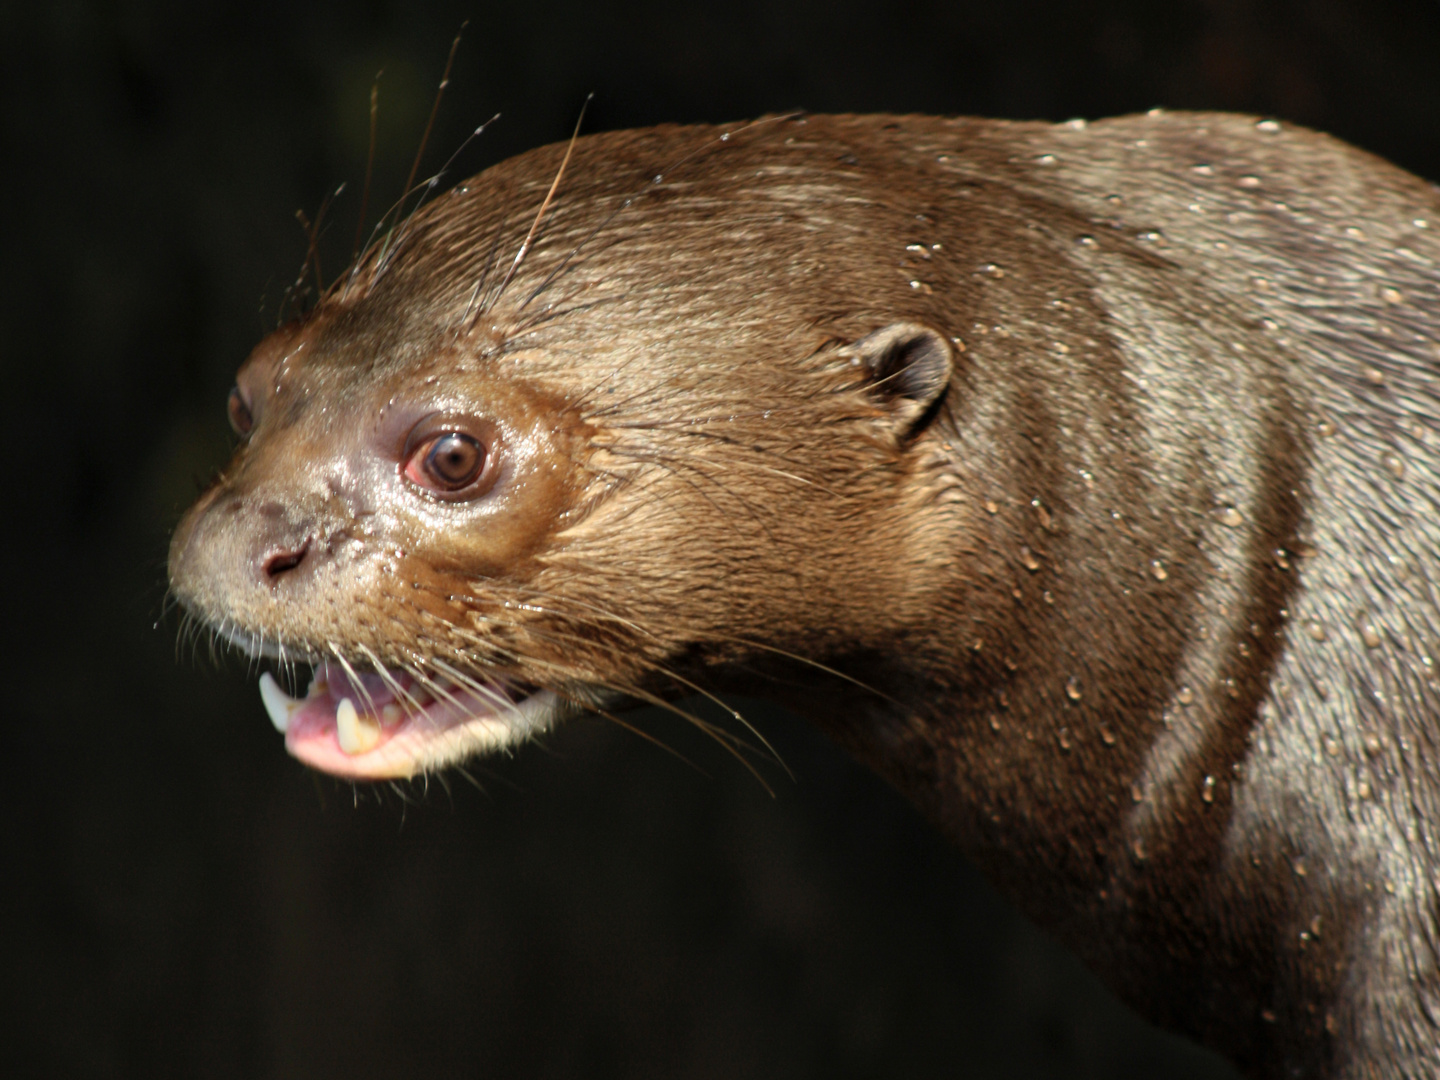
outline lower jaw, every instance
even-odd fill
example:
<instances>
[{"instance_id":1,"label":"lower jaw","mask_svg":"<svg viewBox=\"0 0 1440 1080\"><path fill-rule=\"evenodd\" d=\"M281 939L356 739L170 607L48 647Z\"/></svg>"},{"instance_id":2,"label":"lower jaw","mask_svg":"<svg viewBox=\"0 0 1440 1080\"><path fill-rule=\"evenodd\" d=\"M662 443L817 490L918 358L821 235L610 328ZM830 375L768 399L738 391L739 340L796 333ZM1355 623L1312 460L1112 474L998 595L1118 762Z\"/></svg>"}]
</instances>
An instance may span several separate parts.
<instances>
[{"instance_id":1,"label":"lower jaw","mask_svg":"<svg viewBox=\"0 0 1440 1080\"><path fill-rule=\"evenodd\" d=\"M552 726L560 709L560 700L549 690L520 691L497 684L480 684L472 688L443 683L435 685L436 695L400 682L398 695L374 676L360 676L359 687L347 679L326 678L322 667L304 699L289 698L268 673L261 676L261 694L274 725L284 733L288 753L314 769L349 779L382 779L405 778L524 742Z\"/></svg>"}]
</instances>

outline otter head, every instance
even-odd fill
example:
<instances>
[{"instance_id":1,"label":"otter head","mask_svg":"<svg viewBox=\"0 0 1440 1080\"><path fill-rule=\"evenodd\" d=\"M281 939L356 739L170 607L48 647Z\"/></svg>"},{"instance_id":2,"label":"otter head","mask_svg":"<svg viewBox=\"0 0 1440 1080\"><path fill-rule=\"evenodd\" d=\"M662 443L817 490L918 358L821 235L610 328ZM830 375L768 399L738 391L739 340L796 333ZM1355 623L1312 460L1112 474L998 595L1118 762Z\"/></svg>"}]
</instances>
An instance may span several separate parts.
<instances>
[{"instance_id":1,"label":"otter head","mask_svg":"<svg viewBox=\"0 0 1440 1080\"><path fill-rule=\"evenodd\" d=\"M964 503L939 497L956 482L934 429L952 381L955 346L923 293L853 243L854 231L894 228L900 252L914 215L846 189L823 155L779 147L778 140L719 140L710 129L670 129L581 139L550 214L531 228L564 148L540 149L482 174L395 227L303 318L270 335L241 367L228 409L241 442L232 461L177 528L170 551L171 587L194 620L253 655L314 666L307 696L291 699L267 673L260 684L267 708L295 757L329 772L356 777L407 776L527 738L567 712L669 698L725 683L725 673L780 655L821 666L853 652L888 648L931 605L947 561L926 532ZM704 150L673 183L636 184L660 160ZM789 171L759 183L756 163Z\"/></svg>"}]
</instances>

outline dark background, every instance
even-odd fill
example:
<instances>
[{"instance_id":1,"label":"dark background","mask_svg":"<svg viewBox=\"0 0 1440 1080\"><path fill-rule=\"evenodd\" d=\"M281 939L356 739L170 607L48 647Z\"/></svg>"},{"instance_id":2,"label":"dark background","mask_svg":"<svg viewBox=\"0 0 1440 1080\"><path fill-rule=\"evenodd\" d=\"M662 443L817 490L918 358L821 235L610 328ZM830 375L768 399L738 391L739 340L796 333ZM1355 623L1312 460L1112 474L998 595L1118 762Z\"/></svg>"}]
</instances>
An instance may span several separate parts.
<instances>
[{"instance_id":1,"label":"dark background","mask_svg":"<svg viewBox=\"0 0 1440 1080\"><path fill-rule=\"evenodd\" d=\"M268 326L305 250L295 210L311 213L341 179L352 183L332 211L331 271L348 255L366 153L369 85L383 67L376 192L393 199L408 169L453 34L471 19L425 164L434 169L481 119L502 110L504 119L462 155L457 176L569 132L585 94L594 90L587 130L678 120L727 121L777 109L908 110L1064 119L1164 106L1250 110L1326 128L1432 178L1440 178L1440 6L1432 0L1091 0L1087 2L494 3L266 2L5 3L0 5L0 435L4 441L5 704L0 712L0 1066L8 1076L737 1076L1214 1077L1229 1075L1211 1056L1146 1027L1004 903L893 793L794 720L759 709L753 715L797 775L769 771L775 798L719 750L656 714L641 723L697 760L700 773L600 720L578 722L538 746L475 771L484 793L457 779L400 797L312 776L286 757L242 662L177 656L175 619L160 622L167 533L198 485L229 453L223 403L234 369Z\"/></svg>"}]
</instances>

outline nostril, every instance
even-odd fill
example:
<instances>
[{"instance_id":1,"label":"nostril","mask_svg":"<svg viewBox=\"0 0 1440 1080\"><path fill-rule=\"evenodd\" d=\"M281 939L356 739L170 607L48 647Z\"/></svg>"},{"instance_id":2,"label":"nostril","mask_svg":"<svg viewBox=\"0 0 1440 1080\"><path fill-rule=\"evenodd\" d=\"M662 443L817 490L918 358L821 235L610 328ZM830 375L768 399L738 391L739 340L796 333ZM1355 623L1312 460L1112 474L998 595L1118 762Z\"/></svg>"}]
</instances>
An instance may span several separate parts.
<instances>
[{"instance_id":1,"label":"nostril","mask_svg":"<svg viewBox=\"0 0 1440 1080\"><path fill-rule=\"evenodd\" d=\"M308 540L298 548L291 550L282 550L274 552L267 556L263 563L263 572L272 582L281 575L299 566L308 552L309 544Z\"/></svg>"}]
</instances>

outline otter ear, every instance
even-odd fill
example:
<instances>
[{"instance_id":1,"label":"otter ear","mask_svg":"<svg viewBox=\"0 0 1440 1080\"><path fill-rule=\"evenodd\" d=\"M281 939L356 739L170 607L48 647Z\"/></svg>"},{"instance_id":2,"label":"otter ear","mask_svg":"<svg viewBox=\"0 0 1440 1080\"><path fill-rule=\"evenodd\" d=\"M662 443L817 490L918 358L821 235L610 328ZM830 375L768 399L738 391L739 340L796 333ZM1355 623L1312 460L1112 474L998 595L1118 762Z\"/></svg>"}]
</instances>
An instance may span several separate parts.
<instances>
[{"instance_id":1,"label":"otter ear","mask_svg":"<svg viewBox=\"0 0 1440 1080\"><path fill-rule=\"evenodd\" d=\"M868 387L871 394L887 406L894 420L897 439L904 440L915 434L932 419L948 387L954 367L955 350L949 338L922 323L896 322L859 339L842 351L868 370L873 378Z\"/></svg>"}]
</instances>

